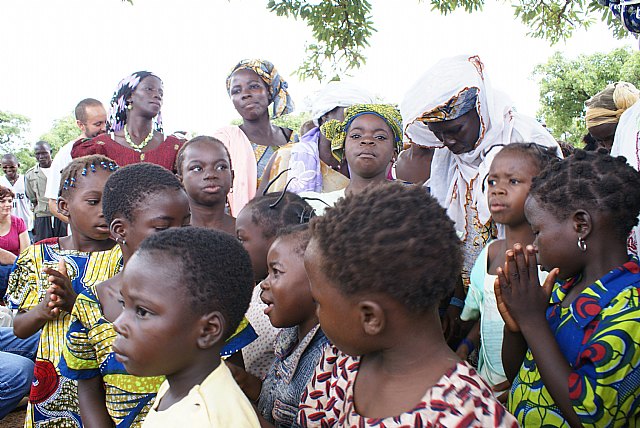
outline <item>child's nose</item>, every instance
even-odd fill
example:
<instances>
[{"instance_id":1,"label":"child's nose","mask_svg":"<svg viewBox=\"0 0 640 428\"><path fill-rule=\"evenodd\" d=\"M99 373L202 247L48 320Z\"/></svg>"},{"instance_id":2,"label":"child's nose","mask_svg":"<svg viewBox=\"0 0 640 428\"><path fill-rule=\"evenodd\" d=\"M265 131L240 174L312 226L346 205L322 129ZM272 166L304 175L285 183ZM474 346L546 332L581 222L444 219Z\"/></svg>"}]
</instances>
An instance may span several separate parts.
<instances>
[{"instance_id":1,"label":"child's nose","mask_svg":"<svg viewBox=\"0 0 640 428\"><path fill-rule=\"evenodd\" d=\"M119 334L125 337L127 337L127 332L125 316L124 310L116 319L113 324L114 330Z\"/></svg>"}]
</instances>

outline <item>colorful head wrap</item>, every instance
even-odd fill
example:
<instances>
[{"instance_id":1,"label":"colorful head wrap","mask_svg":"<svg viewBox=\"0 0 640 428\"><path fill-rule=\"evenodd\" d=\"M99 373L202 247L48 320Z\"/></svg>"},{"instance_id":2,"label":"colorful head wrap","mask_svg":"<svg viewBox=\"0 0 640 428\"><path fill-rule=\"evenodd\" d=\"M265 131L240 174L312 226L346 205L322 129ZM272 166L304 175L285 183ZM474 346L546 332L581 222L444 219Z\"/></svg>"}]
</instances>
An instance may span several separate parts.
<instances>
[{"instance_id":1,"label":"colorful head wrap","mask_svg":"<svg viewBox=\"0 0 640 428\"><path fill-rule=\"evenodd\" d=\"M138 71L122 79L118 85L111 100L109 112L109 116L107 120L107 131L118 131L123 129L127 121L127 100L142 80L149 76L160 78L151 72L145 71ZM160 112L154 119L154 129L162 133L162 118Z\"/></svg>"},{"instance_id":2,"label":"colorful head wrap","mask_svg":"<svg viewBox=\"0 0 640 428\"><path fill-rule=\"evenodd\" d=\"M402 119L399 111L395 106L388 104L357 104L346 108L344 121L331 120L325 123L321 127L322 132L331 142L331 150L333 155L337 160L341 161L344 155L344 148L347 132L353 120L362 115L367 114L373 114L383 119L391 129L394 135L394 142L396 153L399 153L402 148Z\"/></svg>"},{"instance_id":3,"label":"colorful head wrap","mask_svg":"<svg viewBox=\"0 0 640 428\"><path fill-rule=\"evenodd\" d=\"M463 91L449 99L446 103L438 106L432 110L424 113L418 120L424 123L442 122L456 119L467 113L477 106L477 98L478 88L473 87L471 88L465 88Z\"/></svg>"},{"instance_id":4,"label":"colorful head wrap","mask_svg":"<svg viewBox=\"0 0 640 428\"><path fill-rule=\"evenodd\" d=\"M265 83L269 90L270 102L273 102L273 111L272 118L274 119L294 111L294 104L292 99L287 90L288 86L287 82L281 77L272 63L266 60L252 59L246 59L239 62L232 70L226 80L226 85L229 96L230 92L231 77L236 71L247 69L254 71Z\"/></svg>"},{"instance_id":5,"label":"colorful head wrap","mask_svg":"<svg viewBox=\"0 0 640 428\"><path fill-rule=\"evenodd\" d=\"M620 116L637 101L640 96L638 89L632 83L622 82L618 82L607 85L604 90L598 93L584 103L587 106L585 119L587 128L609 123L618 123Z\"/></svg>"}]
</instances>

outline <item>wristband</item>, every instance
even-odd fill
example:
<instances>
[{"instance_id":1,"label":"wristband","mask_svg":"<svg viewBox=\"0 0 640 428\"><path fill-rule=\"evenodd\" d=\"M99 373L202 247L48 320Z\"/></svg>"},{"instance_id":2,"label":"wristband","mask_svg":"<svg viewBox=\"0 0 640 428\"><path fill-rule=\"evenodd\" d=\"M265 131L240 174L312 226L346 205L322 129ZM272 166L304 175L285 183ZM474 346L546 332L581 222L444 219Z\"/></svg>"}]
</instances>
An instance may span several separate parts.
<instances>
[{"instance_id":1,"label":"wristband","mask_svg":"<svg viewBox=\"0 0 640 428\"><path fill-rule=\"evenodd\" d=\"M475 348L475 344L470 340L466 337L461 340L460 345L464 344L465 345L466 345L469 350L469 353L473 352L473 351Z\"/></svg>"},{"instance_id":2,"label":"wristband","mask_svg":"<svg viewBox=\"0 0 640 428\"><path fill-rule=\"evenodd\" d=\"M451 297L450 301L450 305L452 305L462 309L464 308L464 302L462 299L455 297Z\"/></svg>"}]
</instances>

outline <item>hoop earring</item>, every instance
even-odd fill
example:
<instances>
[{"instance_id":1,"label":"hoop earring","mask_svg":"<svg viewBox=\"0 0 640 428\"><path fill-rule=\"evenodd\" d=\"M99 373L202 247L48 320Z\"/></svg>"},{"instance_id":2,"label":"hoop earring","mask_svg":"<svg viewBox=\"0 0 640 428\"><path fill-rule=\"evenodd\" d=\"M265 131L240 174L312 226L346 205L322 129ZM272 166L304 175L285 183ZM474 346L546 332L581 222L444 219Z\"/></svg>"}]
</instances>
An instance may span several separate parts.
<instances>
[{"instance_id":1,"label":"hoop earring","mask_svg":"<svg viewBox=\"0 0 640 428\"><path fill-rule=\"evenodd\" d=\"M587 245L583 238L581 237L579 237L577 243L577 245L580 251L585 252L587 251Z\"/></svg>"}]
</instances>

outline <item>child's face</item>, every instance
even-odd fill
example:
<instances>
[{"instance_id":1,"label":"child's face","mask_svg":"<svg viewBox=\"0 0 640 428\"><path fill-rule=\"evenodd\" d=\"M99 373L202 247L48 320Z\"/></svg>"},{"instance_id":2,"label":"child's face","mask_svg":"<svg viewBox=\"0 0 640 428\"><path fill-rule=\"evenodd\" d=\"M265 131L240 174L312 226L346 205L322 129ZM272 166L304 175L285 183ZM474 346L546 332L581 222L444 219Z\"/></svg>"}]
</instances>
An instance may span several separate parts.
<instances>
[{"instance_id":1,"label":"child's face","mask_svg":"<svg viewBox=\"0 0 640 428\"><path fill-rule=\"evenodd\" d=\"M308 279L304 265L303 255L298 253L295 249L298 244L295 238L285 237L276 240L272 245L267 255L268 276L261 284L262 291L261 298L268 306L264 313L269 316L272 326L279 328L291 327L302 324L311 319L315 319L315 313L316 307L312 297Z\"/></svg>"},{"instance_id":2,"label":"child's face","mask_svg":"<svg viewBox=\"0 0 640 428\"><path fill-rule=\"evenodd\" d=\"M210 206L224 203L232 185L232 172L230 168L230 163L225 149L218 144L200 142L188 145L184 153L181 175L186 192L192 200L201 205Z\"/></svg>"},{"instance_id":3,"label":"child's face","mask_svg":"<svg viewBox=\"0 0 640 428\"><path fill-rule=\"evenodd\" d=\"M533 197L528 197L525 204L525 214L535 236L534 244L538 249L538 264L546 271L550 271L557 266L560 270L559 279L566 279L577 274L582 271L580 252L577 246L577 237L574 227L572 216L564 220L559 219L545 208Z\"/></svg>"},{"instance_id":4,"label":"child's face","mask_svg":"<svg viewBox=\"0 0 640 428\"><path fill-rule=\"evenodd\" d=\"M499 153L492 162L487 180L488 190L488 204L493 220L497 223L515 227L526 222L524 214L524 205L528 195L532 180L539 172L528 155L520 153L509 152L504 154Z\"/></svg>"},{"instance_id":5,"label":"child's face","mask_svg":"<svg viewBox=\"0 0 640 428\"><path fill-rule=\"evenodd\" d=\"M14 161L10 159L2 159L1 163L3 171L7 179L11 181L15 180L18 176L18 170L19 164Z\"/></svg>"},{"instance_id":6,"label":"child's face","mask_svg":"<svg viewBox=\"0 0 640 428\"><path fill-rule=\"evenodd\" d=\"M190 211L188 198L184 190L180 189L165 191L147 196L132 213L133 221L129 222L125 222L126 243L131 252L135 251L143 240L154 233L171 228L188 226L190 223Z\"/></svg>"},{"instance_id":7,"label":"child's face","mask_svg":"<svg viewBox=\"0 0 640 428\"><path fill-rule=\"evenodd\" d=\"M102 212L102 197L104 186L111 172L98 167L95 172L88 171L86 176L79 175L76 177L75 186L69 189L65 196L60 198L60 204L66 208L66 214L69 218L71 228L74 233L92 240L99 241L108 239L110 235L109 229Z\"/></svg>"},{"instance_id":8,"label":"child's face","mask_svg":"<svg viewBox=\"0 0 640 428\"><path fill-rule=\"evenodd\" d=\"M374 114L364 114L354 119L346 133L345 148L345 154L351 173L364 178L375 178L382 175L386 177L387 169L394 155L394 135L391 129L383 119Z\"/></svg>"},{"instance_id":9,"label":"child's face","mask_svg":"<svg viewBox=\"0 0 640 428\"><path fill-rule=\"evenodd\" d=\"M256 281L260 281L267 276L267 254L273 240L265 237L260 227L253 222L252 217L252 213L250 208L243 208L240 212L236 220L236 232L237 238L243 245L245 249L250 255Z\"/></svg>"},{"instance_id":10,"label":"child's face","mask_svg":"<svg viewBox=\"0 0 640 428\"><path fill-rule=\"evenodd\" d=\"M304 264L309 280L312 295L316 305L316 314L323 331L330 341L342 351L350 355L361 355L365 353L366 346L363 342L361 331L361 313L358 309L357 302L350 296L344 294L327 278L322 269L321 262L324 256L313 238L305 251Z\"/></svg>"},{"instance_id":11,"label":"child's face","mask_svg":"<svg viewBox=\"0 0 640 428\"><path fill-rule=\"evenodd\" d=\"M129 261L122 273L121 303L124 309L114 323L114 328L117 334L112 346L118 360L123 363L129 373L136 376L172 375L188 367L197 348L197 330L195 326L197 318L188 310L180 310L188 307L180 273L176 271L176 261L162 255L145 253L141 256L137 252Z\"/></svg>"}]
</instances>

